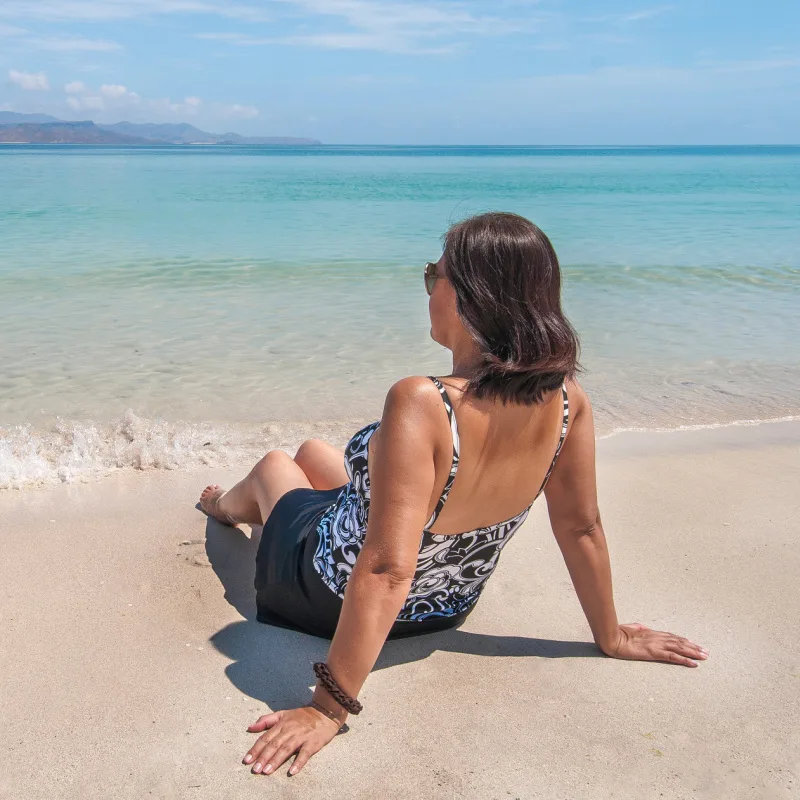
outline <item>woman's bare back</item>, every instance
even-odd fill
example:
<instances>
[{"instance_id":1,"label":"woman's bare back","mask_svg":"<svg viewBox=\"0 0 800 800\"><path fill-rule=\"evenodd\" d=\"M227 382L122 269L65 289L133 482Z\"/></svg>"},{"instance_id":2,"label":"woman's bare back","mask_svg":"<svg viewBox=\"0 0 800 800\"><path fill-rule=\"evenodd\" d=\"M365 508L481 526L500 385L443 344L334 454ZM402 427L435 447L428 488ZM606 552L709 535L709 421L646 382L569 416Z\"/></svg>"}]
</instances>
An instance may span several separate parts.
<instances>
[{"instance_id":1,"label":"woman's bare back","mask_svg":"<svg viewBox=\"0 0 800 800\"><path fill-rule=\"evenodd\" d=\"M453 535L497 524L521 514L534 500L552 463L561 436L564 411L562 391L554 391L539 405L504 404L493 400L479 400L463 395L464 380L446 377L443 381L454 408L460 442L458 470L446 503L431 531L438 534ZM452 463L452 437L446 414L442 406L441 424L436 426L435 457L436 480L430 502L431 512L445 487ZM381 456L380 427L370 443L370 461Z\"/></svg>"}]
</instances>

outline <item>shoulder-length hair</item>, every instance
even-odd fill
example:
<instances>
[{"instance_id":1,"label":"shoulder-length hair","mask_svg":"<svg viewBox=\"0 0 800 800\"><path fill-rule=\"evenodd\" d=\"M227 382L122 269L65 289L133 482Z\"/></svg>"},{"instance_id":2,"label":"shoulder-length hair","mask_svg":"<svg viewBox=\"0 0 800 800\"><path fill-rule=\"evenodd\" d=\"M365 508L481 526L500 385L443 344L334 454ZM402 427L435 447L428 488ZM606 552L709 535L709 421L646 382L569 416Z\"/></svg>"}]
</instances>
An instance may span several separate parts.
<instances>
[{"instance_id":1,"label":"shoulder-length hair","mask_svg":"<svg viewBox=\"0 0 800 800\"><path fill-rule=\"evenodd\" d=\"M516 214L495 212L478 215L453 225L445 236L444 253L447 276L456 292L458 313L481 353L477 371L468 383L467 392L478 398L486 397L531 405L540 402L547 393L558 388L578 371L579 338L561 308L561 276L557 256L549 239L536 225Z\"/></svg>"}]
</instances>

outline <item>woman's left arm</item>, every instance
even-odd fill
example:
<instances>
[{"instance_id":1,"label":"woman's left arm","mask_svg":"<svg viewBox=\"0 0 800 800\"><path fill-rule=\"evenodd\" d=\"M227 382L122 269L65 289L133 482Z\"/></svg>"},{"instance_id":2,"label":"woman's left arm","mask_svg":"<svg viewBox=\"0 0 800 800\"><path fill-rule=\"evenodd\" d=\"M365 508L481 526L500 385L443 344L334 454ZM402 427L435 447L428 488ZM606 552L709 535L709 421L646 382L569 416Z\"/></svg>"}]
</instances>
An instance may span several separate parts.
<instances>
[{"instance_id":1,"label":"woman's left arm","mask_svg":"<svg viewBox=\"0 0 800 800\"><path fill-rule=\"evenodd\" d=\"M338 626L330 648L327 664L341 689L351 697L356 698L376 661L389 633L408 595L416 568L420 542L435 481L434 446L437 418L443 407L431 382L421 378L407 378L394 385L387 396L380 428L374 435L370 457L370 506L368 527L364 543L348 582ZM320 686L316 686L313 701L337 718L335 722L313 706L278 712L262 717L249 729L254 732L266 731L246 755L244 762L253 765L253 771L269 774L279 767L294 753L298 754L289 772L295 775L315 753L332 740L347 717L346 711Z\"/></svg>"},{"instance_id":2,"label":"woman's left arm","mask_svg":"<svg viewBox=\"0 0 800 800\"><path fill-rule=\"evenodd\" d=\"M653 630L638 623L619 625L614 605L610 562L605 536L598 509L595 470L595 435L590 402L580 386L573 381L569 390L570 407L573 417L569 432L558 460L545 490L551 525L597 645L610 657L635 660L663 661L694 667L708 656L707 651L683 637L666 632Z\"/></svg>"}]
</instances>

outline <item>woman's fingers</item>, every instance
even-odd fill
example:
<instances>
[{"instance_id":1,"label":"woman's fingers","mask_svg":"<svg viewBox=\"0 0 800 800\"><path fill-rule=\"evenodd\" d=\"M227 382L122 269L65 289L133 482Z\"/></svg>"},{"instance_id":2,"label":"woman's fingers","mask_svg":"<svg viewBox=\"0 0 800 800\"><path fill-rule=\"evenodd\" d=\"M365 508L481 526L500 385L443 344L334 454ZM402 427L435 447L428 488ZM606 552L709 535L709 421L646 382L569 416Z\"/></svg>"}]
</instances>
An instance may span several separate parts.
<instances>
[{"instance_id":1,"label":"woman's fingers","mask_svg":"<svg viewBox=\"0 0 800 800\"><path fill-rule=\"evenodd\" d=\"M301 743L295 737L290 737L282 742L273 753L269 759L268 763L262 771L268 774L280 768L292 755L298 751Z\"/></svg>"},{"instance_id":2,"label":"woman's fingers","mask_svg":"<svg viewBox=\"0 0 800 800\"><path fill-rule=\"evenodd\" d=\"M317 749L313 749L309 743L304 743L301 747L292 765L289 770L289 775L294 775L298 773L318 750Z\"/></svg>"},{"instance_id":3,"label":"woman's fingers","mask_svg":"<svg viewBox=\"0 0 800 800\"><path fill-rule=\"evenodd\" d=\"M698 660L704 660L708 657L708 653L704 649L684 638L671 636L668 640L666 646L680 655L689 657Z\"/></svg>"},{"instance_id":4,"label":"woman's fingers","mask_svg":"<svg viewBox=\"0 0 800 800\"><path fill-rule=\"evenodd\" d=\"M703 660L707 657L700 652L698 648L690 643L685 644L679 640L674 638L666 641L663 648L667 657L662 660L668 660L669 662L691 667L698 667L697 660Z\"/></svg>"},{"instance_id":5,"label":"woman's fingers","mask_svg":"<svg viewBox=\"0 0 800 800\"><path fill-rule=\"evenodd\" d=\"M697 667L698 665L696 661L684 656L673 650L667 650L665 653L666 658L662 659L664 660L673 663L689 667Z\"/></svg>"},{"instance_id":6,"label":"woman's fingers","mask_svg":"<svg viewBox=\"0 0 800 800\"><path fill-rule=\"evenodd\" d=\"M263 767L264 762L261 756L263 752L269 745L280 733L280 728L269 731L261 736L250 749L243 759L244 764L254 764L254 771L260 771L260 767ZM260 765L259 770L255 770L255 764Z\"/></svg>"},{"instance_id":7,"label":"woman's fingers","mask_svg":"<svg viewBox=\"0 0 800 800\"><path fill-rule=\"evenodd\" d=\"M248 731L253 732L259 732L271 727L280 720L283 712L277 712L267 715L263 715L254 723L248 727Z\"/></svg>"},{"instance_id":8,"label":"woman's fingers","mask_svg":"<svg viewBox=\"0 0 800 800\"><path fill-rule=\"evenodd\" d=\"M273 737L259 755L253 769L254 773L270 774L283 764L298 748L299 744L293 735L289 734L282 734L284 735Z\"/></svg>"},{"instance_id":9,"label":"woman's fingers","mask_svg":"<svg viewBox=\"0 0 800 800\"><path fill-rule=\"evenodd\" d=\"M684 637L668 633L663 634L674 642L678 644L688 652L704 653L707 657L709 651Z\"/></svg>"}]
</instances>

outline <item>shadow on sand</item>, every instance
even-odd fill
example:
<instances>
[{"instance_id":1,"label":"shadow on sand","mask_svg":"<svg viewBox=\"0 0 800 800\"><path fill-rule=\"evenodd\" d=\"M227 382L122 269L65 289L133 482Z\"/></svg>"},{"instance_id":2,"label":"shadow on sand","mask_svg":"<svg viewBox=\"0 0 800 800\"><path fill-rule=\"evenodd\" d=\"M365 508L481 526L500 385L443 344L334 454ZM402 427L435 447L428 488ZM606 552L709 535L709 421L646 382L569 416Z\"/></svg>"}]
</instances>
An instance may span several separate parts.
<instances>
[{"instance_id":1,"label":"shadow on sand","mask_svg":"<svg viewBox=\"0 0 800 800\"><path fill-rule=\"evenodd\" d=\"M275 709L297 706L307 702L311 662L325 659L329 644L328 640L256 622L255 595L253 586L256 553L260 539L260 529L256 528L249 539L241 530L228 528L209 518L206 529L206 551L210 562L225 591L225 599L245 618L221 629L209 639L214 647L233 661L226 669L227 676L239 690ZM483 634L451 630L386 642L374 669L380 669L424 659L437 650L487 656L560 658L569 657L603 657L593 643Z\"/></svg>"}]
</instances>

